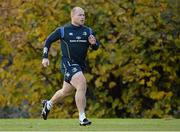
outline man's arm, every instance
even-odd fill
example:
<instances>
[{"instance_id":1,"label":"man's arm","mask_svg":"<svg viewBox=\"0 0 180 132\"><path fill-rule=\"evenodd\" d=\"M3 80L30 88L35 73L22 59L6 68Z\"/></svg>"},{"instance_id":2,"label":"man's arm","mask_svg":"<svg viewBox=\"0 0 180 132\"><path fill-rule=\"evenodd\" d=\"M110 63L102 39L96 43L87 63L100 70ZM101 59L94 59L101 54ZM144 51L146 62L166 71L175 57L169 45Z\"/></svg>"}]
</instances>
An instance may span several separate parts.
<instances>
[{"instance_id":1,"label":"man's arm","mask_svg":"<svg viewBox=\"0 0 180 132\"><path fill-rule=\"evenodd\" d=\"M97 50L99 48L100 42L96 40L95 35L95 34L92 30L92 32L88 38L89 44L90 42L91 47L93 50Z\"/></svg>"},{"instance_id":2,"label":"man's arm","mask_svg":"<svg viewBox=\"0 0 180 132\"><path fill-rule=\"evenodd\" d=\"M60 28L58 28L50 34L47 38L44 45L43 56L43 58L48 58L49 49L50 49L52 43L58 40L59 38L60 40Z\"/></svg>"},{"instance_id":3,"label":"man's arm","mask_svg":"<svg viewBox=\"0 0 180 132\"><path fill-rule=\"evenodd\" d=\"M48 56L49 50L51 46L51 44L59 39L60 39L61 34L60 33L60 28L58 28L50 34L46 40L44 45L43 54L43 58L42 63L44 67L47 67L49 64Z\"/></svg>"}]
</instances>

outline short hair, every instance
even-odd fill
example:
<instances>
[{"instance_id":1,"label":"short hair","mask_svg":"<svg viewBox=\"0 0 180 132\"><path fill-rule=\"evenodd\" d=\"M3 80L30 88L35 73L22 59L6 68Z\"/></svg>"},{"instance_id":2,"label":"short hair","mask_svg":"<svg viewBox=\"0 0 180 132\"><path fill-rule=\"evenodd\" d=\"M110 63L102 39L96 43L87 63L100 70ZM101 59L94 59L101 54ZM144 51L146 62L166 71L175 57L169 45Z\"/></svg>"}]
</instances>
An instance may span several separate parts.
<instances>
[{"instance_id":1,"label":"short hair","mask_svg":"<svg viewBox=\"0 0 180 132\"><path fill-rule=\"evenodd\" d=\"M82 9L84 11L81 7L74 7L71 11L71 18L73 16L77 9Z\"/></svg>"}]
</instances>

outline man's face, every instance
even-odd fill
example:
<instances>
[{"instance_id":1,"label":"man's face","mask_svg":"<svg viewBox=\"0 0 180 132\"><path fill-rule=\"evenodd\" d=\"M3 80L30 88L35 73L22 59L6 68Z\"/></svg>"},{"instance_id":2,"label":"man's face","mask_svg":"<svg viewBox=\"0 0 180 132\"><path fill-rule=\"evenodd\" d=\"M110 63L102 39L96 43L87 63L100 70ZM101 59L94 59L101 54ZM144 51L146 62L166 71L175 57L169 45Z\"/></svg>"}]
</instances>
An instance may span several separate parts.
<instances>
[{"instance_id":1,"label":"man's face","mask_svg":"<svg viewBox=\"0 0 180 132\"><path fill-rule=\"evenodd\" d=\"M84 10L80 9L76 9L76 10L73 14L72 19L75 24L80 25L84 25L85 19L85 15Z\"/></svg>"}]
</instances>

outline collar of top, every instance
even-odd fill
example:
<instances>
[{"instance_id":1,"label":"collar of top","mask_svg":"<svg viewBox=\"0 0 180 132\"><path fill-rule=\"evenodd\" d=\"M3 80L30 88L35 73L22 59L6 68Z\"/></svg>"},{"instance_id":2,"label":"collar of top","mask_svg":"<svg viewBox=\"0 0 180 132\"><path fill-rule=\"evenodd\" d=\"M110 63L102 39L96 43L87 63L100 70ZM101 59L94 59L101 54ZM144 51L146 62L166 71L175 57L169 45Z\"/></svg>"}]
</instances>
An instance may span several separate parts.
<instances>
[{"instance_id":1,"label":"collar of top","mask_svg":"<svg viewBox=\"0 0 180 132\"><path fill-rule=\"evenodd\" d=\"M71 27L76 29L77 28L81 28L83 26L81 25L77 26L72 24L71 22Z\"/></svg>"}]
</instances>

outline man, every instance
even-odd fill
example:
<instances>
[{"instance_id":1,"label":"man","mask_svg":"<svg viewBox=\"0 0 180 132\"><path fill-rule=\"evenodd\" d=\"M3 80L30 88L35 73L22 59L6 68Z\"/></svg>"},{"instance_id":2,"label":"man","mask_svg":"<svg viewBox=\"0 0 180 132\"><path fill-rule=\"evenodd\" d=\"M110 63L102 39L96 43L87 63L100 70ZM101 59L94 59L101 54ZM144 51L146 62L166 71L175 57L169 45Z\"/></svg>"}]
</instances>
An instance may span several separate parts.
<instances>
[{"instance_id":1,"label":"man","mask_svg":"<svg viewBox=\"0 0 180 132\"><path fill-rule=\"evenodd\" d=\"M48 54L51 44L55 41L59 39L61 40L62 59L61 60L61 71L64 75L64 80L62 89L58 90L53 96L50 100L45 100L42 102L43 106L42 113L43 119L46 120L49 112L53 105L57 103L59 100L63 100L64 98L72 93L75 88L76 91L75 96L75 100L76 104L79 114L79 119L80 125L89 125L92 123L86 117L85 113L86 99L86 80L83 74L83 72L85 69L85 60L89 46L93 49L97 50L99 46L99 42L97 41L93 32L91 28L84 26L85 18L85 14L83 9L79 7L74 7L71 11L71 24L68 24L62 27L57 28L56 30L49 35L45 42L43 54L42 66L46 67L49 65Z\"/></svg>"}]
</instances>

